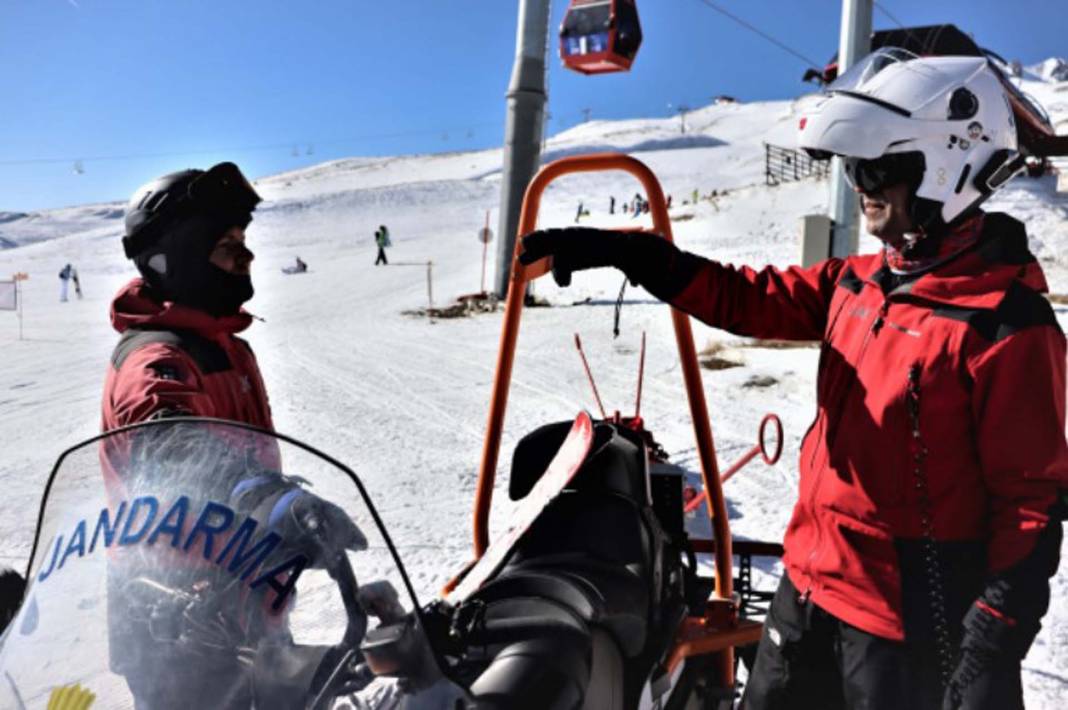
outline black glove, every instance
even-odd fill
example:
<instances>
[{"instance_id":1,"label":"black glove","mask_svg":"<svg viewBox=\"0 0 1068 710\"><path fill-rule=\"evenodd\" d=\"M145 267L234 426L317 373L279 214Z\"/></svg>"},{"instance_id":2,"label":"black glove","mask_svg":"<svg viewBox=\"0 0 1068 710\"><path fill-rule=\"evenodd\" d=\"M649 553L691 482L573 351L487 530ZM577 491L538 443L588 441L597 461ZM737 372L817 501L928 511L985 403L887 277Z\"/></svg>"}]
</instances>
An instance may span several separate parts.
<instances>
[{"instance_id":1,"label":"black glove","mask_svg":"<svg viewBox=\"0 0 1068 710\"><path fill-rule=\"evenodd\" d=\"M1032 551L1021 561L988 579L978 600L969 608L962 621L964 634L958 663L945 694L943 710L974 710L990 708L1022 708L1020 685L1020 662L1025 657L1041 626L1040 621L1048 609L1050 598L1049 580L1058 570L1063 530L1059 519L1068 511L1056 505L1050 510L1051 521L1040 535Z\"/></svg>"},{"instance_id":2,"label":"black glove","mask_svg":"<svg viewBox=\"0 0 1068 710\"><path fill-rule=\"evenodd\" d=\"M981 601L972 606L963 619L964 635L959 658L943 698L943 710L986 710L1023 708L1020 674L1020 663L1038 631L1038 623L1008 618Z\"/></svg>"},{"instance_id":3,"label":"black glove","mask_svg":"<svg viewBox=\"0 0 1068 710\"><path fill-rule=\"evenodd\" d=\"M943 698L942 710L1023 710L1023 702L1019 660L1014 660L1006 654L983 651L972 648L964 648Z\"/></svg>"},{"instance_id":4,"label":"black glove","mask_svg":"<svg viewBox=\"0 0 1068 710\"><path fill-rule=\"evenodd\" d=\"M521 264L528 265L542 258L552 256L552 275L559 286L570 285L572 272L592 268L611 266L622 270L633 284L642 286L655 296L669 302L686 288L693 279L702 262L699 257L680 250L664 238L644 232L620 232L581 227L534 231L522 238L523 251L518 255Z\"/></svg>"}]
</instances>

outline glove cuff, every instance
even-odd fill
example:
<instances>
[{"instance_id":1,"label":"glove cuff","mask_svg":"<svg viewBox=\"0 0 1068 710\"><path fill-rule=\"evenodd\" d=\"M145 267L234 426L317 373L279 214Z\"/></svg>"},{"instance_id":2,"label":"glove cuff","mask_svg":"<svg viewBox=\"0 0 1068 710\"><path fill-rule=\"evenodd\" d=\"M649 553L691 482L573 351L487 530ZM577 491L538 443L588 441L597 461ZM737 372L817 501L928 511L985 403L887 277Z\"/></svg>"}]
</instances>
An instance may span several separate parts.
<instances>
[{"instance_id":1,"label":"glove cuff","mask_svg":"<svg viewBox=\"0 0 1068 710\"><path fill-rule=\"evenodd\" d=\"M653 234L640 232L626 234L626 247L619 252L623 257L618 266L628 277L631 281L641 286L662 301L671 303L693 281L703 260L695 255L682 251L669 241Z\"/></svg>"}]
</instances>

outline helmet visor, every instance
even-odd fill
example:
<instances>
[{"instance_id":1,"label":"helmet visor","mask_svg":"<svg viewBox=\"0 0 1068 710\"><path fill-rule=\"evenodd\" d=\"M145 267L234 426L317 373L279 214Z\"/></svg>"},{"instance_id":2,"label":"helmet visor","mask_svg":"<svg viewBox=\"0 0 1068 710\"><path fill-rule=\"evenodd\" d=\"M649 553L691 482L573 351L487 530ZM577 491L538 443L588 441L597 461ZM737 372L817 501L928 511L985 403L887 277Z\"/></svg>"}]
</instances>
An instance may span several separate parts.
<instances>
[{"instance_id":1,"label":"helmet visor","mask_svg":"<svg viewBox=\"0 0 1068 710\"><path fill-rule=\"evenodd\" d=\"M965 120L973 117L978 109L978 99L964 84L987 64L987 60L979 57L941 57L939 62L924 61L910 52L897 48L882 48L861 60L826 88L831 96L842 95L876 104L907 117L930 106L945 106L941 102L947 96L950 100L943 118L951 120Z\"/></svg>"},{"instance_id":2,"label":"helmet visor","mask_svg":"<svg viewBox=\"0 0 1068 710\"><path fill-rule=\"evenodd\" d=\"M825 88L826 92L863 92L867 84L878 74L890 66L910 61L919 57L915 54L907 50L895 47L883 47L865 56Z\"/></svg>"},{"instance_id":3,"label":"helmet visor","mask_svg":"<svg viewBox=\"0 0 1068 710\"><path fill-rule=\"evenodd\" d=\"M188 189L188 195L193 202L208 211L251 212L261 199L252 186L234 163L224 162L216 165L193 180Z\"/></svg>"},{"instance_id":4,"label":"helmet visor","mask_svg":"<svg viewBox=\"0 0 1068 710\"><path fill-rule=\"evenodd\" d=\"M843 158L843 166L846 178L850 185L863 192L870 193L877 192L887 186L904 183L915 189L920 183L924 174L925 162L922 152L915 151L911 152L887 154L875 159L848 157Z\"/></svg>"}]
</instances>

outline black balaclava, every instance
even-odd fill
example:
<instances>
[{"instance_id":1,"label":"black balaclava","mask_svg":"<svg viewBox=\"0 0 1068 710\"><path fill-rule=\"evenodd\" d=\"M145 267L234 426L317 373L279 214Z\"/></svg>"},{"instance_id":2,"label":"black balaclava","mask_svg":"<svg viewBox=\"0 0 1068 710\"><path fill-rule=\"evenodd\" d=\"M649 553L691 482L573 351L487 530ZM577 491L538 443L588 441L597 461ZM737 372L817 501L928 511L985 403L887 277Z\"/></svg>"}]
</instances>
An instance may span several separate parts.
<instances>
[{"instance_id":1,"label":"black balaclava","mask_svg":"<svg viewBox=\"0 0 1068 710\"><path fill-rule=\"evenodd\" d=\"M233 227L246 227L251 220L251 215L193 213L172 224L154 245L133 260L149 284L159 297L206 312L217 317L233 315L239 312L241 305L251 299L254 293L250 275L244 274L232 274L211 263L209 257L223 234Z\"/></svg>"}]
</instances>

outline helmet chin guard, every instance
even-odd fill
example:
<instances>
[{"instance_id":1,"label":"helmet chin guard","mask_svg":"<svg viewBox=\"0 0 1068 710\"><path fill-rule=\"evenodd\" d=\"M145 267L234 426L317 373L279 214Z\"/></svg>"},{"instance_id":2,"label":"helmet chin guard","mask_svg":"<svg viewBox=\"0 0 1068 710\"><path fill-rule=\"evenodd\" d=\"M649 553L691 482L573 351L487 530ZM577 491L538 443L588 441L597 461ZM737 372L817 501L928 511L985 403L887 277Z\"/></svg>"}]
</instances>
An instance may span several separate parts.
<instances>
[{"instance_id":1,"label":"helmet chin guard","mask_svg":"<svg viewBox=\"0 0 1068 710\"><path fill-rule=\"evenodd\" d=\"M1017 149L1017 131L1008 97L986 59L974 57L918 57L898 48L883 48L867 57L826 88L825 98L802 118L798 146L811 155L825 157L829 155L873 159L889 154L917 152L923 155L924 173L914 191L911 211L916 226L931 235L973 212L979 204L1023 168L1023 160Z\"/></svg>"}]
</instances>

